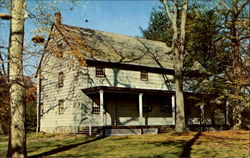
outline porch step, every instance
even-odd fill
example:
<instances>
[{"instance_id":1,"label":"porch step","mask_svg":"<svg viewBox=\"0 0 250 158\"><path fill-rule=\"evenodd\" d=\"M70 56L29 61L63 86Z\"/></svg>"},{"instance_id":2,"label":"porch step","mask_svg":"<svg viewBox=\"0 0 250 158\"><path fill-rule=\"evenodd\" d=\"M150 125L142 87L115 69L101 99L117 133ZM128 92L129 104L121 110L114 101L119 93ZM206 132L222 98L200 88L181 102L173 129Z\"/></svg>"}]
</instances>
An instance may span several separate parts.
<instances>
[{"instance_id":1,"label":"porch step","mask_svg":"<svg viewBox=\"0 0 250 158\"><path fill-rule=\"evenodd\" d=\"M174 130L174 126L160 126L159 129L159 133L167 133Z\"/></svg>"},{"instance_id":2,"label":"porch step","mask_svg":"<svg viewBox=\"0 0 250 158\"><path fill-rule=\"evenodd\" d=\"M166 133L172 131L174 128L174 126L92 126L92 127L87 126L83 126L78 128L78 132L77 133L85 134L93 136L105 134L103 135L108 136L113 136L130 135L136 135L147 134L151 134ZM90 129L91 127L91 132L90 133Z\"/></svg>"},{"instance_id":3,"label":"porch step","mask_svg":"<svg viewBox=\"0 0 250 158\"><path fill-rule=\"evenodd\" d=\"M76 133L83 134L94 136L101 134L103 130L103 127L101 126L90 126L92 127L86 126L82 126L84 127L79 127L78 130L78 132Z\"/></svg>"},{"instance_id":4,"label":"porch step","mask_svg":"<svg viewBox=\"0 0 250 158\"><path fill-rule=\"evenodd\" d=\"M128 129L130 128L124 129L126 128L117 129L117 128L115 129L105 129L104 131L104 135L107 136L115 136L130 135L134 135L149 134L158 134L158 128L132 128Z\"/></svg>"},{"instance_id":5,"label":"porch step","mask_svg":"<svg viewBox=\"0 0 250 158\"><path fill-rule=\"evenodd\" d=\"M106 136L115 136L130 135L140 135L141 133L141 129L105 129L104 134Z\"/></svg>"}]
</instances>

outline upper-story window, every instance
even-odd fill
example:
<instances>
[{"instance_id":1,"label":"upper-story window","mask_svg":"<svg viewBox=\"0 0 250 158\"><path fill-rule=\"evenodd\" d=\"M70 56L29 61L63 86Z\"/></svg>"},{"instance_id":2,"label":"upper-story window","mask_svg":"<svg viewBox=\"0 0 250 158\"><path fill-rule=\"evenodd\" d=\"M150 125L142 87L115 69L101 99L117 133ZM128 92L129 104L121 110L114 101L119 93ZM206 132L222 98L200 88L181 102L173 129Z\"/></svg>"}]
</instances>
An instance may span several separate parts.
<instances>
[{"instance_id":1,"label":"upper-story window","mask_svg":"<svg viewBox=\"0 0 250 158\"><path fill-rule=\"evenodd\" d=\"M58 75L58 87L63 87L64 83L64 76L63 72L60 72Z\"/></svg>"},{"instance_id":2,"label":"upper-story window","mask_svg":"<svg viewBox=\"0 0 250 158\"><path fill-rule=\"evenodd\" d=\"M148 81L148 72L146 71L141 71L140 77L142 81Z\"/></svg>"},{"instance_id":3,"label":"upper-story window","mask_svg":"<svg viewBox=\"0 0 250 158\"><path fill-rule=\"evenodd\" d=\"M64 112L64 100L59 100L58 107L59 105L59 114L63 114Z\"/></svg>"},{"instance_id":4,"label":"upper-story window","mask_svg":"<svg viewBox=\"0 0 250 158\"><path fill-rule=\"evenodd\" d=\"M96 67L96 77L105 77L105 69L101 67Z\"/></svg>"}]
</instances>

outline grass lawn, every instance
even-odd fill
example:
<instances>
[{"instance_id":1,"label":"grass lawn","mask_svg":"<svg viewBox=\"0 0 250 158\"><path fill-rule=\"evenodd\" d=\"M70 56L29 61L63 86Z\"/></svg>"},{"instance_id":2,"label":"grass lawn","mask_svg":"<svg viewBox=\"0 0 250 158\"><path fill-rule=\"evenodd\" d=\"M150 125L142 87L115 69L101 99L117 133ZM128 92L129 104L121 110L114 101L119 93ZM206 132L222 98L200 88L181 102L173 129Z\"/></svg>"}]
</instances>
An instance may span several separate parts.
<instances>
[{"instance_id":1,"label":"grass lawn","mask_svg":"<svg viewBox=\"0 0 250 158\"><path fill-rule=\"evenodd\" d=\"M249 131L222 131L218 132L204 132L200 133L196 132L185 133L181 134L170 133L155 135L125 136L116 136L99 139L90 138L82 135L64 134L33 134L29 134L27 143L28 155L32 157L51 156L78 156L90 158L93 157L107 157L105 158L114 157L127 157L131 158L142 157L166 158L179 157L248 157L249 153ZM5 154L7 146L7 143L0 143L0 154ZM1 141L7 137L0 136Z\"/></svg>"}]
</instances>

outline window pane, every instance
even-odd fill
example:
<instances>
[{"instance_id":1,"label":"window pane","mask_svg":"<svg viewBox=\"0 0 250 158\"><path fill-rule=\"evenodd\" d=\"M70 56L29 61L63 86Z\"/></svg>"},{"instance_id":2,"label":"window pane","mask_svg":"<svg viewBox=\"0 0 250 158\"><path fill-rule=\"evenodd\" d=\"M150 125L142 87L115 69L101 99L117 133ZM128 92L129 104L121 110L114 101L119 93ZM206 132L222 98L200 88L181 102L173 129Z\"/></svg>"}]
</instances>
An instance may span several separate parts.
<instances>
[{"instance_id":1,"label":"window pane","mask_svg":"<svg viewBox=\"0 0 250 158\"><path fill-rule=\"evenodd\" d=\"M92 113L95 114L100 114L100 106L93 101L92 104Z\"/></svg>"},{"instance_id":2,"label":"window pane","mask_svg":"<svg viewBox=\"0 0 250 158\"><path fill-rule=\"evenodd\" d=\"M63 72L60 72L58 76L58 85L59 87L63 87L64 80L64 76Z\"/></svg>"},{"instance_id":3,"label":"window pane","mask_svg":"<svg viewBox=\"0 0 250 158\"><path fill-rule=\"evenodd\" d=\"M59 102L59 114L63 114L64 112L64 102L65 101L61 100Z\"/></svg>"},{"instance_id":4,"label":"window pane","mask_svg":"<svg viewBox=\"0 0 250 158\"><path fill-rule=\"evenodd\" d=\"M146 81L148 80L148 72L146 71L141 71L141 77L140 75L141 79L141 80Z\"/></svg>"},{"instance_id":5,"label":"window pane","mask_svg":"<svg viewBox=\"0 0 250 158\"><path fill-rule=\"evenodd\" d=\"M100 67L96 67L96 77L105 77L105 69Z\"/></svg>"},{"instance_id":6,"label":"window pane","mask_svg":"<svg viewBox=\"0 0 250 158\"><path fill-rule=\"evenodd\" d=\"M152 112L152 105L143 105L143 112Z\"/></svg>"}]
</instances>

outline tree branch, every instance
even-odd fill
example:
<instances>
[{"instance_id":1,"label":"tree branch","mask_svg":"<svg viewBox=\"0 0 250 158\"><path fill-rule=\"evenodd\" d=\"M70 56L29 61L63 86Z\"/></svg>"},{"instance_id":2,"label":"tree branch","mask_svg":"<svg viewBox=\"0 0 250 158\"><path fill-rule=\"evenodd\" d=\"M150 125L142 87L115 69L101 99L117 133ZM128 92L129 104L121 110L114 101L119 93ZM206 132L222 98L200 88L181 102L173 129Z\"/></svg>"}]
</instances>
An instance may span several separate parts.
<instances>
[{"instance_id":1,"label":"tree branch","mask_svg":"<svg viewBox=\"0 0 250 158\"><path fill-rule=\"evenodd\" d=\"M239 15L243 9L244 9L246 5L250 3L250 1L248 0L240 6L238 12Z\"/></svg>"},{"instance_id":2,"label":"tree branch","mask_svg":"<svg viewBox=\"0 0 250 158\"><path fill-rule=\"evenodd\" d=\"M2 67L2 72L3 70L2 74L4 75L7 75L5 70L4 61L0 52L0 59Z\"/></svg>"},{"instance_id":3,"label":"tree branch","mask_svg":"<svg viewBox=\"0 0 250 158\"><path fill-rule=\"evenodd\" d=\"M217 0L218 3L222 5L227 9L230 10L230 7L223 1L225 0Z\"/></svg>"},{"instance_id":4,"label":"tree branch","mask_svg":"<svg viewBox=\"0 0 250 158\"><path fill-rule=\"evenodd\" d=\"M185 47L184 49L185 41L185 31L186 33L185 29L187 16L187 10L188 4L187 0L183 0L183 4L184 2L183 6L181 18L181 27L180 25L181 31L180 35L181 43L181 48L182 46L181 50L181 54L183 54L184 56L185 50L184 51Z\"/></svg>"},{"instance_id":5,"label":"tree branch","mask_svg":"<svg viewBox=\"0 0 250 158\"><path fill-rule=\"evenodd\" d=\"M177 3L176 0L174 0L173 8L174 8L173 23L172 22L173 32L174 32L172 38L172 44L171 49L174 50L174 49L177 45L175 44L177 44L178 36L177 19L178 11L177 7Z\"/></svg>"},{"instance_id":6,"label":"tree branch","mask_svg":"<svg viewBox=\"0 0 250 158\"><path fill-rule=\"evenodd\" d=\"M166 14L170 20L171 22L172 24L173 22L173 17L169 9L169 7L166 1L167 0L160 0L164 7Z\"/></svg>"}]
</instances>

